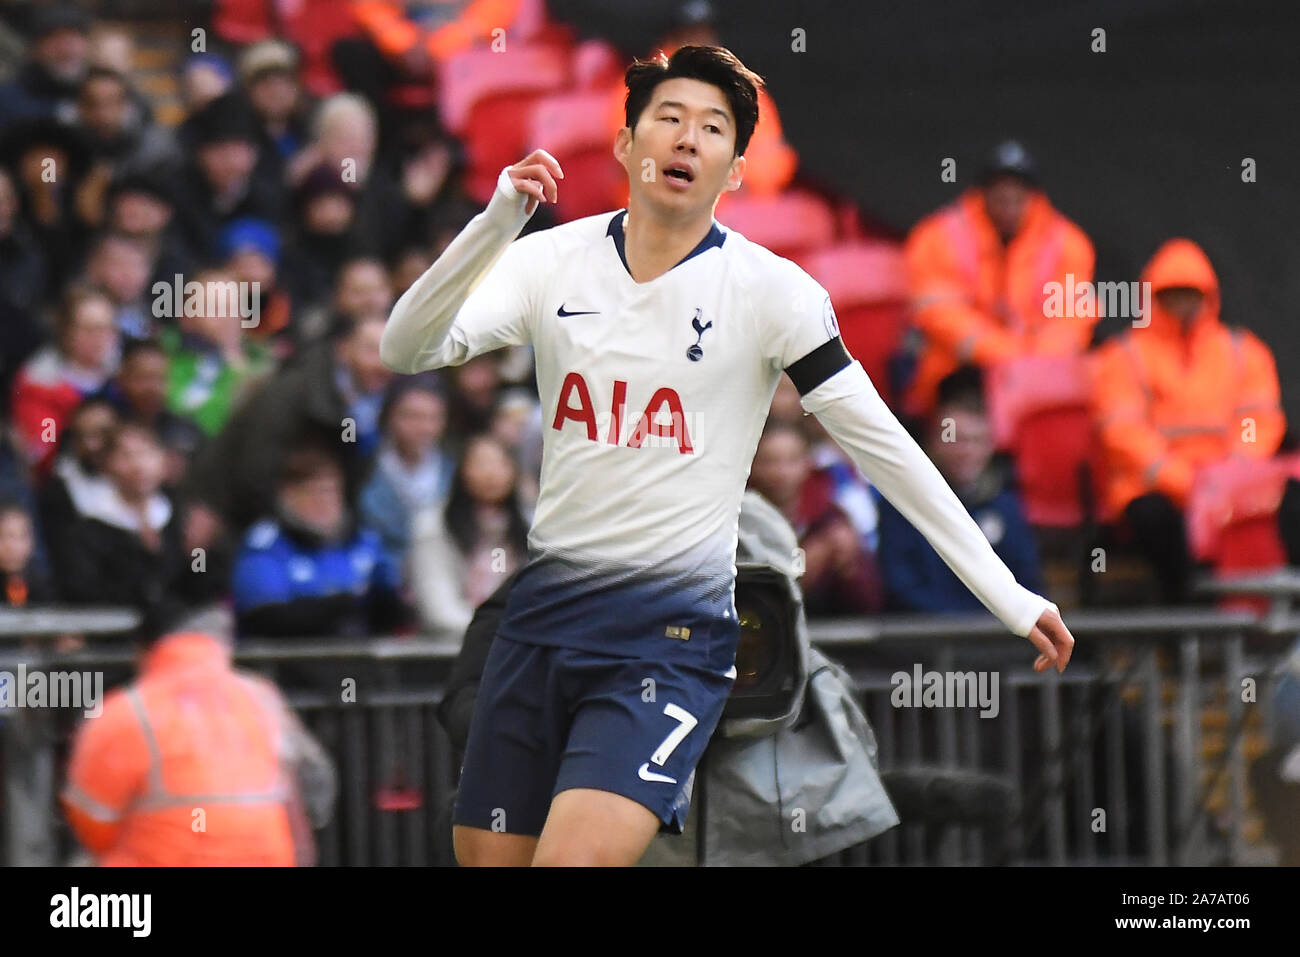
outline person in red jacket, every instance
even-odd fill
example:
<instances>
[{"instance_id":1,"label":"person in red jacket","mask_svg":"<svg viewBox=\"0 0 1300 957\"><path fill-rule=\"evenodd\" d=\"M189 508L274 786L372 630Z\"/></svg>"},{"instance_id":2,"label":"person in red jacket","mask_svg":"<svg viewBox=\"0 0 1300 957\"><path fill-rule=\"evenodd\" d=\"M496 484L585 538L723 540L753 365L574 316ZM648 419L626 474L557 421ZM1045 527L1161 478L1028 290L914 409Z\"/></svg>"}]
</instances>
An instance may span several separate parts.
<instances>
[{"instance_id":1,"label":"person in red jacket","mask_svg":"<svg viewBox=\"0 0 1300 957\"><path fill-rule=\"evenodd\" d=\"M86 397L99 391L114 372L120 347L119 332L114 322L113 304L105 293L93 287L76 285L67 290L58 316L56 342L38 352L22 367L15 379L11 404L12 420L28 461L42 478L48 472L64 427L72 413Z\"/></svg>"}]
</instances>

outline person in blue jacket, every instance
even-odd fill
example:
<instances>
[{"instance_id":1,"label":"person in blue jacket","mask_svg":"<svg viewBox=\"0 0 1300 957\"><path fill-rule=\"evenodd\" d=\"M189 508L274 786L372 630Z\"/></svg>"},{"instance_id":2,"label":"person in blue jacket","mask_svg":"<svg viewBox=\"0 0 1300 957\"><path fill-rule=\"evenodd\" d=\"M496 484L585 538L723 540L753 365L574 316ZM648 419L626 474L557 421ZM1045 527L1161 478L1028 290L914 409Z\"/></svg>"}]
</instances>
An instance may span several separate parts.
<instances>
[{"instance_id":1,"label":"person in blue jacket","mask_svg":"<svg viewBox=\"0 0 1300 957\"><path fill-rule=\"evenodd\" d=\"M409 612L400 592L399 567L373 530L357 525L345 501L343 472L334 458L324 450L304 445L287 454L277 493L275 514L253 524L246 534L236 559L233 577L233 592L240 634L246 637L359 637L389 633L407 623Z\"/></svg>"},{"instance_id":2,"label":"person in blue jacket","mask_svg":"<svg viewBox=\"0 0 1300 957\"><path fill-rule=\"evenodd\" d=\"M924 439L927 453L989 540L999 557L1026 588L1041 594L1043 583L1036 542L1018 494L1007 485L1003 469L994 460L993 430L985 406L982 381L978 368L963 367L945 378L939 388L939 399ZM877 494L879 513L880 563L886 586L887 607L897 611L940 612L979 611L982 606L921 535L893 506Z\"/></svg>"}]
</instances>

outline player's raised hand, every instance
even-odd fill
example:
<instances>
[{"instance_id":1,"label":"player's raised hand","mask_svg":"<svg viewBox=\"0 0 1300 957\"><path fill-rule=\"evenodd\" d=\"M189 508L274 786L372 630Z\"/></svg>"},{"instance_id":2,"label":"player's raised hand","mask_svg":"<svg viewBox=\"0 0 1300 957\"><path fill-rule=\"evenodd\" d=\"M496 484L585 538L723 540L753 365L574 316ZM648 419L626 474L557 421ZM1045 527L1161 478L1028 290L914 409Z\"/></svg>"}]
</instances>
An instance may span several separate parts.
<instances>
[{"instance_id":1,"label":"player's raised hand","mask_svg":"<svg viewBox=\"0 0 1300 957\"><path fill-rule=\"evenodd\" d=\"M1057 611L1051 607L1043 612L1028 638L1041 653L1034 662L1034 670L1040 673L1055 665L1059 673L1063 672L1070 659L1074 645L1073 637Z\"/></svg>"},{"instance_id":2,"label":"player's raised hand","mask_svg":"<svg viewBox=\"0 0 1300 957\"><path fill-rule=\"evenodd\" d=\"M546 151L537 149L518 163L508 168L507 172L514 187L519 192L533 197L526 207L526 211L530 216L541 202L556 202L558 195L557 179L563 179L564 175L559 163Z\"/></svg>"}]
</instances>

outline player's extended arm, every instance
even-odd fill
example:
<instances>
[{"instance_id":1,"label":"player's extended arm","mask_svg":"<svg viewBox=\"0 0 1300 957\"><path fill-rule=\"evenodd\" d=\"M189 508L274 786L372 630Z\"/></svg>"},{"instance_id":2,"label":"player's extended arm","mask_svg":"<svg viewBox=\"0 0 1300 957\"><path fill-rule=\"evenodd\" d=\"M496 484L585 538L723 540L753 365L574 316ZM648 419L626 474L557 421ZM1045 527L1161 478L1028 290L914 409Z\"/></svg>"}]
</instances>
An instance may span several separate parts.
<instances>
[{"instance_id":1,"label":"player's extended arm","mask_svg":"<svg viewBox=\"0 0 1300 957\"><path fill-rule=\"evenodd\" d=\"M848 453L874 486L920 531L971 592L1015 634L1028 638L1041 653L1034 666L1039 672L1052 665L1063 671L1071 653L1074 640L1061 622L1056 606L1018 583L938 471L879 396L860 364L855 361L803 396L803 408L816 415L835 441Z\"/></svg>"},{"instance_id":2,"label":"player's extended arm","mask_svg":"<svg viewBox=\"0 0 1300 957\"><path fill-rule=\"evenodd\" d=\"M465 361L471 351L468 342L456 342L450 334L458 314L474 290L510 246L540 201L556 199L555 177L564 177L556 160L539 149L518 164L503 170L488 206L470 221L426 272L399 298L391 313L380 342L380 358L386 366L396 372L408 374Z\"/></svg>"}]
</instances>

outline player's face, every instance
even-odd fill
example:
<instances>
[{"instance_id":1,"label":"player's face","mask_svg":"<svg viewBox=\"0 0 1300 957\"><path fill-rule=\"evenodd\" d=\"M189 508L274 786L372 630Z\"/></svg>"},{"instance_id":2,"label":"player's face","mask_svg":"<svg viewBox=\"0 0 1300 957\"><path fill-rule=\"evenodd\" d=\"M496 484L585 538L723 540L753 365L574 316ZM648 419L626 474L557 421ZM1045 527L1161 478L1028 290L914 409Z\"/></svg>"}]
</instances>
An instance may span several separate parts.
<instances>
[{"instance_id":1,"label":"player's face","mask_svg":"<svg viewBox=\"0 0 1300 957\"><path fill-rule=\"evenodd\" d=\"M726 98L718 87L698 80L677 77L660 83L636 123L635 131L623 129L616 142L615 153L628 172L632 198L677 212L712 209L722 191L738 189L744 172L744 158L734 156L735 122Z\"/></svg>"}]
</instances>

